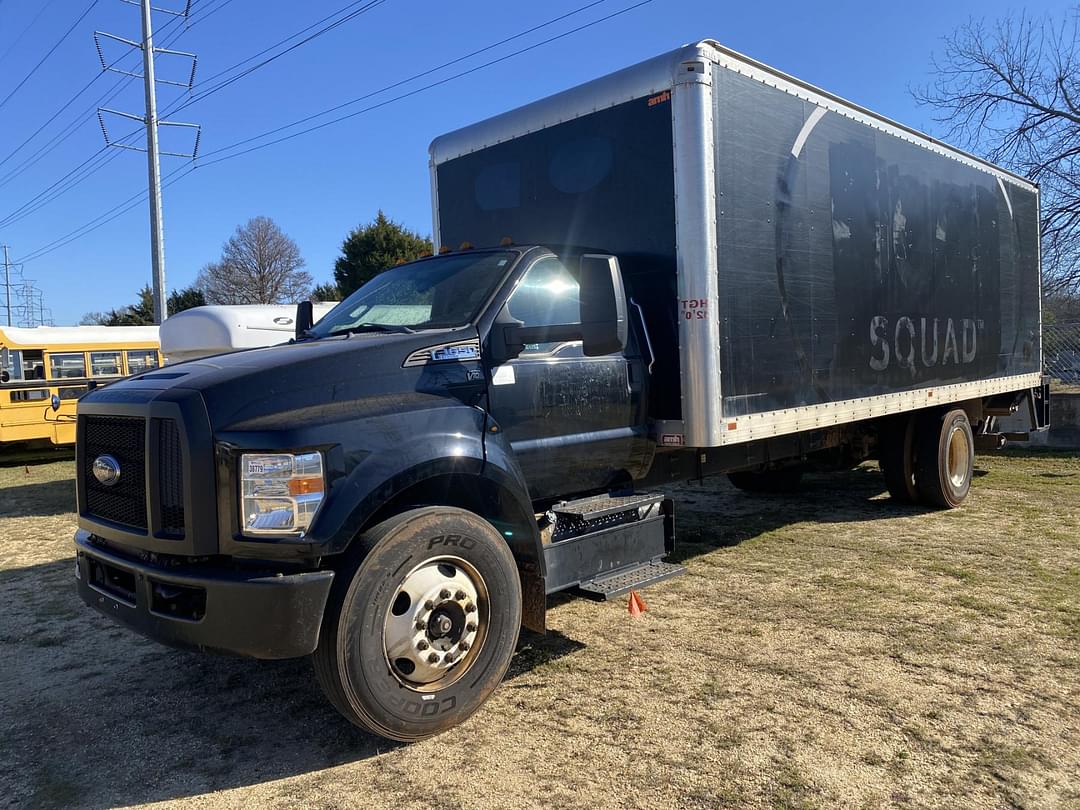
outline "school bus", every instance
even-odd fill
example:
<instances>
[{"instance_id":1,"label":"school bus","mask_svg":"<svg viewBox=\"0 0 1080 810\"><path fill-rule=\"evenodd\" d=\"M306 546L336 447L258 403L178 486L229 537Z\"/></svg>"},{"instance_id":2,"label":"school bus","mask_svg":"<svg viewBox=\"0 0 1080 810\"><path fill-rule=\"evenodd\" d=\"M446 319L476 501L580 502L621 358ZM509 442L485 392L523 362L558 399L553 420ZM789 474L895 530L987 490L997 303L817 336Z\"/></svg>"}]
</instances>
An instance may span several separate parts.
<instances>
[{"instance_id":1,"label":"school bus","mask_svg":"<svg viewBox=\"0 0 1080 810\"><path fill-rule=\"evenodd\" d=\"M119 327L96 326L23 328L0 326L0 447L15 443L64 445L75 443L76 400L91 388L160 366L162 362L157 326ZM54 396L59 397L60 407L54 411L51 405Z\"/></svg>"}]
</instances>

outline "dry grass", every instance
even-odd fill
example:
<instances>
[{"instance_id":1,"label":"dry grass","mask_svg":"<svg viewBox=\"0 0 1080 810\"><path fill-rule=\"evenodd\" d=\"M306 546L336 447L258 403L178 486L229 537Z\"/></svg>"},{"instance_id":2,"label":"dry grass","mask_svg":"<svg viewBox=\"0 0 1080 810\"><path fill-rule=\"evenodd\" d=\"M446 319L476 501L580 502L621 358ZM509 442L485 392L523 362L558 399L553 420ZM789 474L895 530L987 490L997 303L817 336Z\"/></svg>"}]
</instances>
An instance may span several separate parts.
<instances>
[{"instance_id":1,"label":"dry grass","mask_svg":"<svg viewBox=\"0 0 1080 810\"><path fill-rule=\"evenodd\" d=\"M133 636L81 606L72 586L71 462L0 468L0 730L0 803L42 806L102 806L170 801L198 806L522 807L912 806L1007 807L1080 806L1080 454L981 456L973 498L957 512L928 512L889 504L873 464L843 475L813 477L798 498L743 496L721 479L677 488L681 551L690 573L644 593L650 609L640 621L628 618L625 604L559 598L551 611L549 637L525 636L509 677L487 706L463 727L421 745L397 746L365 736L338 718L316 693L306 661L264 663L175 652Z\"/></svg>"}]
</instances>

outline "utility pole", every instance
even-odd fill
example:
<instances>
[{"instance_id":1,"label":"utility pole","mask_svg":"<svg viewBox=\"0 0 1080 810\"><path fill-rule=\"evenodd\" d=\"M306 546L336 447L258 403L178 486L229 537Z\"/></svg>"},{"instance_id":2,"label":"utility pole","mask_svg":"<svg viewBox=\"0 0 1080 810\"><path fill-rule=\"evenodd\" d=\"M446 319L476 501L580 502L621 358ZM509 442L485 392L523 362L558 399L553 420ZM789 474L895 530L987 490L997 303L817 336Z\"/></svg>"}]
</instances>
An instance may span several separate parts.
<instances>
[{"instance_id":1,"label":"utility pole","mask_svg":"<svg viewBox=\"0 0 1080 810\"><path fill-rule=\"evenodd\" d=\"M144 69L146 146L148 162L148 178L153 282L153 298L154 322L160 325L167 316L164 252L164 230L163 226L158 145L158 129L152 31L152 13L150 0L141 0L143 65Z\"/></svg>"},{"instance_id":2,"label":"utility pole","mask_svg":"<svg viewBox=\"0 0 1080 810\"><path fill-rule=\"evenodd\" d=\"M6 310L7 326L12 326L12 304L11 300L12 294L10 279L10 269L11 267L8 252L10 247L6 244L2 246L4 254L4 278L5 292Z\"/></svg>"},{"instance_id":3,"label":"utility pole","mask_svg":"<svg viewBox=\"0 0 1080 810\"><path fill-rule=\"evenodd\" d=\"M121 0L132 5L139 4L141 11L141 42L136 42L103 32L95 32L94 36L103 70L143 79L145 102L144 116L140 116L105 108L98 108L98 116L107 145L147 152L153 306L155 323L160 324L168 316L165 277L164 234L160 166L160 154L194 159L197 154L201 128L195 124L165 121L159 121L157 113L156 86L158 82L186 88L190 91L193 85L197 58L194 54L153 47L152 12L157 11L187 18L192 0L188 0L183 12L151 6L151 0ZM100 38L104 37L143 51L143 74L116 69L106 61ZM119 141L111 141L104 117L105 113L143 122L146 133L146 145L144 149ZM163 152L159 149L159 126L188 127L196 130L194 146L190 153ZM191 71L187 82L155 79L155 56L160 53L191 58Z\"/></svg>"}]
</instances>

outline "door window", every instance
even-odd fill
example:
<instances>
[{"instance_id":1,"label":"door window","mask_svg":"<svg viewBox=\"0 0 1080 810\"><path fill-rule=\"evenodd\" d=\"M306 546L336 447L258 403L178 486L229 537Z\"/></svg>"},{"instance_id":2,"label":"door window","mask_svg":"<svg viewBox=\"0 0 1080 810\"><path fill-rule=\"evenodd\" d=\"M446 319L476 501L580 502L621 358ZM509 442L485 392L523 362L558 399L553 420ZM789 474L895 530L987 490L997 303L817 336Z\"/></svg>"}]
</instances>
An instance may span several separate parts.
<instances>
[{"instance_id":1,"label":"door window","mask_svg":"<svg viewBox=\"0 0 1080 810\"><path fill-rule=\"evenodd\" d=\"M548 257L540 260L529 269L507 302L509 314L529 327L580 323L581 313L578 281L557 257ZM558 342L526 344L523 354L540 354L552 351Z\"/></svg>"}]
</instances>

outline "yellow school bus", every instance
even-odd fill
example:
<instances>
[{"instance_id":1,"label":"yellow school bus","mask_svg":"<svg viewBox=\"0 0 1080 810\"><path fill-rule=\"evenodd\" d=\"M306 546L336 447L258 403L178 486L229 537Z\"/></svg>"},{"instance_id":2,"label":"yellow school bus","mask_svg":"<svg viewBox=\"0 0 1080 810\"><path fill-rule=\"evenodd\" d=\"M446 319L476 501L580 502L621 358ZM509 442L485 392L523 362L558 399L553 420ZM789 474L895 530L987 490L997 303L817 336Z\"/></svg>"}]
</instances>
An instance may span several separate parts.
<instances>
[{"instance_id":1,"label":"yellow school bus","mask_svg":"<svg viewBox=\"0 0 1080 810\"><path fill-rule=\"evenodd\" d=\"M0 448L14 442L61 445L74 443L76 400L94 385L101 385L160 366L162 361L157 327L114 327L98 326L21 328L0 326ZM54 411L51 404L54 395L59 398L60 408Z\"/></svg>"}]
</instances>

